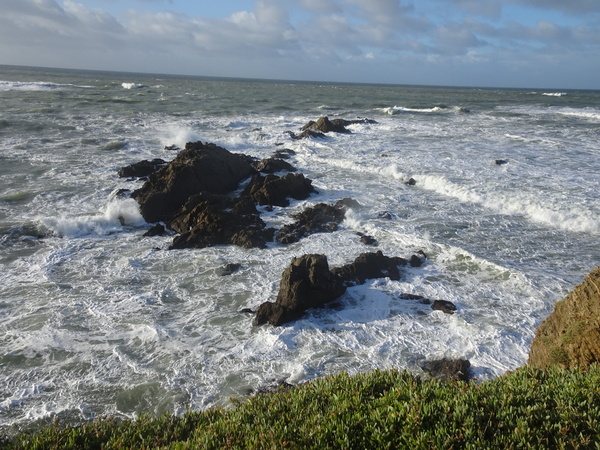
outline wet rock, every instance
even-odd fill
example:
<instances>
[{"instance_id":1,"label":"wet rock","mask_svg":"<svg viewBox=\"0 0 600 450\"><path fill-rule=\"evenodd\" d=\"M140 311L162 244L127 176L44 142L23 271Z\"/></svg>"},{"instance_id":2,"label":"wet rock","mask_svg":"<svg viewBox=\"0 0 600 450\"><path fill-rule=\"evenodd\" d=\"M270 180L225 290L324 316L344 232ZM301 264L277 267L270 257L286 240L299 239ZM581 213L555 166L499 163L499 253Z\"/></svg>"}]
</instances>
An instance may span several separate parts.
<instances>
[{"instance_id":1,"label":"wet rock","mask_svg":"<svg viewBox=\"0 0 600 450\"><path fill-rule=\"evenodd\" d=\"M242 194L242 196L248 196L255 202L260 205L280 206L284 207L289 205L289 197L298 200L303 200L309 197L312 193L316 192L310 179L305 178L303 174L295 174L289 173L281 177L270 174L265 176L259 175L254 176Z\"/></svg>"},{"instance_id":2,"label":"wet rock","mask_svg":"<svg viewBox=\"0 0 600 450\"><path fill-rule=\"evenodd\" d=\"M498 165L503 165L508 164L509 161L506 159L497 159L496 161L495 159L495 164Z\"/></svg>"},{"instance_id":3,"label":"wet rock","mask_svg":"<svg viewBox=\"0 0 600 450\"><path fill-rule=\"evenodd\" d=\"M421 267L424 263L427 257L425 253L421 250L419 250L416 254L412 255L409 260L409 263L411 267Z\"/></svg>"},{"instance_id":4,"label":"wet rock","mask_svg":"<svg viewBox=\"0 0 600 450\"><path fill-rule=\"evenodd\" d=\"M265 248L268 241L273 241L274 229L268 228L258 215L240 215L228 209L221 209L218 205L212 204L208 201L201 201L186 216L178 220L181 234L175 237L169 249L196 248L202 248L214 246L231 244L240 246L244 248ZM188 231L183 231L186 224Z\"/></svg>"},{"instance_id":5,"label":"wet rock","mask_svg":"<svg viewBox=\"0 0 600 450\"><path fill-rule=\"evenodd\" d=\"M295 134L294 132L288 130L286 132L291 138L295 140L299 140L309 138L316 138L321 139L326 137L326 135L320 132L315 131L307 129L303 131L299 134Z\"/></svg>"},{"instance_id":6,"label":"wet rock","mask_svg":"<svg viewBox=\"0 0 600 450\"><path fill-rule=\"evenodd\" d=\"M158 223L152 227L146 232L143 235L144 237L148 237L161 236L165 234L166 230L164 226L162 224Z\"/></svg>"},{"instance_id":7,"label":"wet rock","mask_svg":"<svg viewBox=\"0 0 600 450\"><path fill-rule=\"evenodd\" d=\"M185 204L189 197L204 191L217 194L223 194L235 189L241 181L247 178L256 172L246 157L234 154L214 144L204 144L200 142L186 144L186 148L178 154L175 159L152 174L142 187L133 193L132 197L136 199L140 205L140 212L147 222L169 221L174 214Z\"/></svg>"},{"instance_id":8,"label":"wet rock","mask_svg":"<svg viewBox=\"0 0 600 450\"><path fill-rule=\"evenodd\" d=\"M350 199L339 200L335 205L328 205L324 203L320 203L312 207L307 208L293 217L297 220L294 223L286 225L277 233L277 241L284 244L293 243L308 235L321 232L332 232L337 230L340 223L344 220Z\"/></svg>"},{"instance_id":9,"label":"wet rock","mask_svg":"<svg viewBox=\"0 0 600 450\"><path fill-rule=\"evenodd\" d=\"M265 302L259 306L254 321L254 325L261 325L267 323L278 326L302 317L306 310L310 308L320 307L342 295L346 289L341 280L331 272L325 255L309 254L293 259L289 267L283 272L278 295L275 302Z\"/></svg>"},{"instance_id":10,"label":"wet rock","mask_svg":"<svg viewBox=\"0 0 600 450\"><path fill-rule=\"evenodd\" d=\"M296 168L283 159L280 158L270 157L254 163L252 165L256 170L262 173L266 173L270 174L283 171L290 172L296 172Z\"/></svg>"},{"instance_id":11,"label":"wet rock","mask_svg":"<svg viewBox=\"0 0 600 450\"><path fill-rule=\"evenodd\" d=\"M460 358L461 359L447 359L445 358L440 360L427 361L422 364L421 368L432 377L446 380L459 381L468 381L470 378L469 369L471 364L468 360Z\"/></svg>"},{"instance_id":12,"label":"wet rock","mask_svg":"<svg viewBox=\"0 0 600 450\"><path fill-rule=\"evenodd\" d=\"M587 369L592 364L600 362L600 265L587 274L583 282L573 288L566 297L555 304L553 312L537 329L529 352L528 365L536 368L543 369L553 365L568 368L578 367L583 370Z\"/></svg>"},{"instance_id":13,"label":"wet rock","mask_svg":"<svg viewBox=\"0 0 600 450\"><path fill-rule=\"evenodd\" d=\"M439 310L445 313L446 314L454 314L454 313L457 309L455 305L452 302L443 300L435 300L431 306L432 310Z\"/></svg>"},{"instance_id":14,"label":"wet rock","mask_svg":"<svg viewBox=\"0 0 600 450\"><path fill-rule=\"evenodd\" d=\"M229 263L217 269L217 274L220 276L227 276L231 275L236 272L241 268L241 264L237 263Z\"/></svg>"},{"instance_id":15,"label":"wet rock","mask_svg":"<svg viewBox=\"0 0 600 450\"><path fill-rule=\"evenodd\" d=\"M316 121L310 121L302 127L302 131L310 131L322 133L336 132L337 133L351 133L346 127L349 125L360 123L376 123L375 121L368 119L358 119L354 120L336 119L331 120L326 116L320 118Z\"/></svg>"},{"instance_id":16,"label":"wet rock","mask_svg":"<svg viewBox=\"0 0 600 450\"><path fill-rule=\"evenodd\" d=\"M174 151L178 151L181 149L176 145L169 145L164 147L165 150Z\"/></svg>"},{"instance_id":17,"label":"wet rock","mask_svg":"<svg viewBox=\"0 0 600 450\"><path fill-rule=\"evenodd\" d=\"M273 156L276 158L284 159L288 159L292 156L296 154L297 153L293 150L285 148L286 149L281 149L274 152Z\"/></svg>"},{"instance_id":18,"label":"wet rock","mask_svg":"<svg viewBox=\"0 0 600 450\"><path fill-rule=\"evenodd\" d=\"M406 259L399 257L389 257L384 255L380 250L375 253L364 253L358 256L353 263L340 267L332 269L332 273L341 278L346 286L350 286L358 284L363 284L368 279L387 277L393 280L400 280L400 273L399 266L405 266L409 263Z\"/></svg>"},{"instance_id":19,"label":"wet rock","mask_svg":"<svg viewBox=\"0 0 600 450\"><path fill-rule=\"evenodd\" d=\"M159 158L156 158L151 161L147 160L143 160L139 162L123 167L118 171L118 176L124 178L135 178L146 177L153 173L161 167L167 164L167 162Z\"/></svg>"},{"instance_id":20,"label":"wet rock","mask_svg":"<svg viewBox=\"0 0 600 450\"><path fill-rule=\"evenodd\" d=\"M378 244L377 240L373 237L369 235L365 235L361 233L356 233L360 236L360 240L363 244L371 246L377 246Z\"/></svg>"},{"instance_id":21,"label":"wet rock","mask_svg":"<svg viewBox=\"0 0 600 450\"><path fill-rule=\"evenodd\" d=\"M417 184L415 183L417 183L415 179L411 177L408 181L405 182L406 185L413 186Z\"/></svg>"}]
</instances>

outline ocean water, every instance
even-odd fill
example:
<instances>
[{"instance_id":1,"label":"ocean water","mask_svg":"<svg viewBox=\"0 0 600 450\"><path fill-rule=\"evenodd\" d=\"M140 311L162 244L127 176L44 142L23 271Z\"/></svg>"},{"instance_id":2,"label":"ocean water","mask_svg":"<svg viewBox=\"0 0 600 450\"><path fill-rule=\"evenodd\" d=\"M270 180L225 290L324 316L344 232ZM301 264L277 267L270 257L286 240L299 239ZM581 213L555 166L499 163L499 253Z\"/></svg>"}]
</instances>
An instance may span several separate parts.
<instances>
[{"instance_id":1,"label":"ocean water","mask_svg":"<svg viewBox=\"0 0 600 450\"><path fill-rule=\"evenodd\" d=\"M397 368L420 373L423 361L445 357L468 357L474 377L483 381L524 365L535 330L557 302L600 262L600 91L520 90L394 86L238 80L0 67L0 432L9 433L58 420L75 422L103 415L134 417L139 414L200 410L279 382L298 383L332 373ZM264 158L285 147L296 152L289 161L311 180L318 192L305 201L293 201L288 208L263 209L262 217L270 226L281 227L306 206L351 197L363 206L349 214L337 233L315 234L287 247L274 243L262 250L223 246L204 249L166 250L173 237L142 237L150 225L143 221L135 201L117 196L118 190L140 188L141 182L117 178L118 168L143 159L173 159L177 153L164 147L199 140L217 144L231 151ZM293 257L308 253L325 253L331 267L348 264L361 253L378 250L389 256L408 257L421 249L429 256L424 267L404 269L402 280L377 279L349 289L334 308L309 312L303 319L282 327L252 327L253 316L239 312L276 298L281 274ZM351 134L331 134L325 139L292 140L287 133L323 116L348 119L368 117L377 123L350 125ZM406 293L454 302L458 312L449 316L417 301L400 298ZM360 243L357 233L372 235L380 244L375 248ZM241 264L239 271L224 277L220 268L229 263Z\"/></svg>"}]
</instances>

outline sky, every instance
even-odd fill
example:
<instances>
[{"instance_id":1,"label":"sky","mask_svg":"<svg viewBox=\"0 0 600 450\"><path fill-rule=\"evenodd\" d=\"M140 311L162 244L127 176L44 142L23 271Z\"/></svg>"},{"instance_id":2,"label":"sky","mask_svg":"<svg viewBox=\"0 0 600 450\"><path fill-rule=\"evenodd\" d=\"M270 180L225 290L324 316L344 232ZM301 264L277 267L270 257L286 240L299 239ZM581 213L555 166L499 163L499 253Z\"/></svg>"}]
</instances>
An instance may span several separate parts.
<instances>
[{"instance_id":1,"label":"sky","mask_svg":"<svg viewBox=\"0 0 600 450\"><path fill-rule=\"evenodd\" d=\"M600 89L600 0L78 0L0 0L0 64L167 74L319 81L457 86L586 89Z\"/></svg>"}]
</instances>

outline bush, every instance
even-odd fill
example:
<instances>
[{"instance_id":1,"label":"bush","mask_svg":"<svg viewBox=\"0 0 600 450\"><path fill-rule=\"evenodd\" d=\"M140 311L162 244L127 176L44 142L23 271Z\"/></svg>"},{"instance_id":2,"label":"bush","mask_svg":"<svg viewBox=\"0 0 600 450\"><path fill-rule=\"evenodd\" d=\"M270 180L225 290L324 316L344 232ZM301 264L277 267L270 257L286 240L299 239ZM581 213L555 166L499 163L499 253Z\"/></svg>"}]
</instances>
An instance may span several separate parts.
<instances>
[{"instance_id":1,"label":"bush","mask_svg":"<svg viewBox=\"0 0 600 450\"><path fill-rule=\"evenodd\" d=\"M320 379L293 388L234 401L232 408L215 408L202 412L189 412L181 416L166 415L156 418L145 416L133 421L99 420L74 428L51 427L42 429L37 433L18 436L10 445L14 448L49 449L96 449L153 448L160 447L180 449L205 448L470 448L595 448L600 441L600 368L593 365L587 373L572 369L552 368L542 371L525 367L484 383L445 382L435 379L424 380L407 372L378 371L350 376L344 373Z\"/></svg>"}]
</instances>

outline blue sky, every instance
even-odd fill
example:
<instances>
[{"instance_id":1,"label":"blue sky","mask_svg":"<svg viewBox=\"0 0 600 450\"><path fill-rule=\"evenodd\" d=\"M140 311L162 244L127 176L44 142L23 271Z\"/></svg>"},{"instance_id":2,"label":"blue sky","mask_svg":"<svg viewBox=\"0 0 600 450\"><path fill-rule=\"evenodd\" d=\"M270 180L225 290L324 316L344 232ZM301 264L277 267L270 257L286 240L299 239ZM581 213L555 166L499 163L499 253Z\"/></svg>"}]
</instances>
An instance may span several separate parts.
<instances>
[{"instance_id":1,"label":"blue sky","mask_svg":"<svg viewBox=\"0 0 600 450\"><path fill-rule=\"evenodd\" d=\"M0 64L6 64L195 75L324 81L506 87L600 89L600 0L226 0L0 0Z\"/></svg>"}]
</instances>

